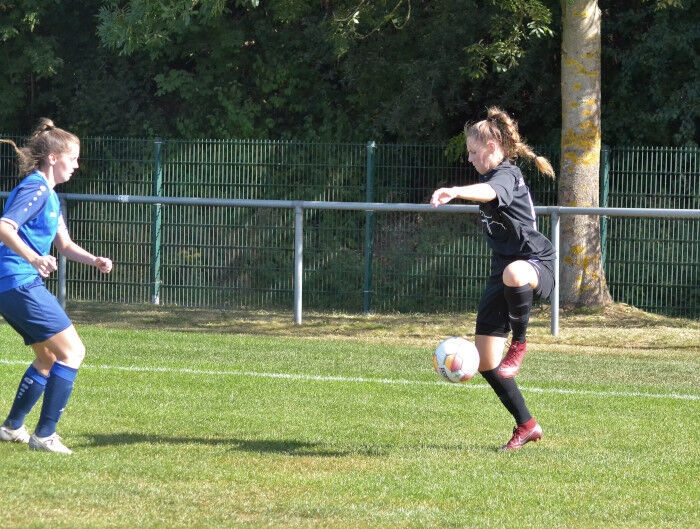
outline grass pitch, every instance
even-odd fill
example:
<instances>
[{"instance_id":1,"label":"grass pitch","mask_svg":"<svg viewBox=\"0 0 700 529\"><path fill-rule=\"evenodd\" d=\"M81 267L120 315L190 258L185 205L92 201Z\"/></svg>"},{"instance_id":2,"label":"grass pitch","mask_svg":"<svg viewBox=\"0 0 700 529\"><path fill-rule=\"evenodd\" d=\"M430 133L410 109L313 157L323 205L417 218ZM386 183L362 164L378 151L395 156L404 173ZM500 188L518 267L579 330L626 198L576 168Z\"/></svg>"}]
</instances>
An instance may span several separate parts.
<instances>
[{"instance_id":1,"label":"grass pitch","mask_svg":"<svg viewBox=\"0 0 700 529\"><path fill-rule=\"evenodd\" d=\"M305 314L303 325L294 325L290 314L229 312L76 304L68 307L89 352L58 430L73 456L33 452L17 444L1 443L0 526L4 528L329 527L337 528L562 527L699 527L700 469L700 322L658 317L623 306L562 316L560 337L550 336L547 314L535 314L529 335L530 349L518 380L529 407L545 430L543 440L510 454L497 449L511 437L512 419L480 376L460 386L443 383L432 370L431 349L447 335L472 333L473 315L414 315L364 316ZM8 411L20 377L32 357L17 335L3 322L0 331L0 421ZM36 424L37 410L26 420L30 430Z\"/></svg>"}]
</instances>

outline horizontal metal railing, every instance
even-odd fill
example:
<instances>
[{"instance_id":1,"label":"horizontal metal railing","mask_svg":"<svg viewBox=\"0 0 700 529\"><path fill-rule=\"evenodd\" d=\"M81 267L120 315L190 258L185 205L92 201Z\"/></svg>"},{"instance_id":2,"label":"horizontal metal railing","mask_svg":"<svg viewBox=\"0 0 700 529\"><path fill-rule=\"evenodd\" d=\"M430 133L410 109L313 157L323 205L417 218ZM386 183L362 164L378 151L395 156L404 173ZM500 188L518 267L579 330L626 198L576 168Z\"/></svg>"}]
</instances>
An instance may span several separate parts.
<instances>
[{"instance_id":1,"label":"horizontal metal railing","mask_svg":"<svg viewBox=\"0 0 700 529\"><path fill-rule=\"evenodd\" d=\"M162 205L175 205L196 206L293 209L295 214L294 241L294 256L293 307L295 323L302 324L303 268L303 212L308 209L377 212L381 211L402 212L416 212L442 214L459 213L478 213L478 205L446 205L436 209L427 204L396 203L342 202L281 200L229 199L118 195L60 194L63 201L76 201ZM556 276L556 287L551 297L551 333L558 336L559 324L559 281L560 217L566 215L592 215L614 217L646 217L696 219L700 219L700 209L630 208L595 208L552 206L536 206L535 210L538 215L546 215L550 216L551 238L556 250L555 272ZM65 262L59 272L59 297L65 304ZM8 195L0 192L0 196Z\"/></svg>"}]
</instances>

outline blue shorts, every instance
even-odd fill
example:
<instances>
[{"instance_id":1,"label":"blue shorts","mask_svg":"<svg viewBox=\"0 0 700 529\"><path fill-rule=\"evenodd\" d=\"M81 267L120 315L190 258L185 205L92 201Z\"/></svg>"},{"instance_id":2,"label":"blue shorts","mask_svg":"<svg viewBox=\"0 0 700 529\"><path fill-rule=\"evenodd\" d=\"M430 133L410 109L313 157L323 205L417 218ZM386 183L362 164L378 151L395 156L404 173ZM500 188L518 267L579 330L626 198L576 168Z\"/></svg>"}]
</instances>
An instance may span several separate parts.
<instances>
[{"instance_id":1,"label":"blue shorts","mask_svg":"<svg viewBox=\"0 0 700 529\"><path fill-rule=\"evenodd\" d=\"M7 291L0 292L0 312L9 325L13 327L24 339L26 346L42 342L67 329L73 324L57 299L46 287L42 279L38 277L28 283Z\"/></svg>"}]
</instances>

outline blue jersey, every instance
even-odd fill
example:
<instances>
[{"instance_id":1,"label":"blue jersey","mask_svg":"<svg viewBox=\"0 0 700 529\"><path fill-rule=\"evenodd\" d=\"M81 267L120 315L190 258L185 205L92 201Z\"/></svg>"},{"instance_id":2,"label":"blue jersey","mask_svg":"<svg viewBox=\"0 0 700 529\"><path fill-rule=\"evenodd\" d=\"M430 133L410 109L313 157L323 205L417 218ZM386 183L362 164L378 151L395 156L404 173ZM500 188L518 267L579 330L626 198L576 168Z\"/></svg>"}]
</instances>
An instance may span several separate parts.
<instances>
[{"instance_id":1,"label":"blue jersey","mask_svg":"<svg viewBox=\"0 0 700 529\"><path fill-rule=\"evenodd\" d=\"M10 223L16 226L20 238L39 255L48 255L59 228L65 229L60 208L60 201L55 191L50 187L41 173L35 171L23 179L13 190L8 198L0 221ZM40 276L35 268L29 263L0 242L0 293L27 283Z\"/></svg>"}]
</instances>

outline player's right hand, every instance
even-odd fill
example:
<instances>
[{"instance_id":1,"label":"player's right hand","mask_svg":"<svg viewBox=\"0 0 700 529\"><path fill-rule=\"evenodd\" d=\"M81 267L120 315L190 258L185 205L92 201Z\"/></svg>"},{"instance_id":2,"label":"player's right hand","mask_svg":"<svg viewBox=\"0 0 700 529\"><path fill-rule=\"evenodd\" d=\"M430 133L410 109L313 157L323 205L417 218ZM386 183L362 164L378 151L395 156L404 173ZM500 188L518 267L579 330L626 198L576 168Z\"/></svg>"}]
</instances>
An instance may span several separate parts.
<instances>
[{"instance_id":1,"label":"player's right hand","mask_svg":"<svg viewBox=\"0 0 700 529\"><path fill-rule=\"evenodd\" d=\"M55 257L51 255L47 255L45 256L39 256L31 262L32 266L36 269L41 277L44 278L48 277L51 273L57 270L57 261Z\"/></svg>"},{"instance_id":2,"label":"player's right hand","mask_svg":"<svg viewBox=\"0 0 700 529\"><path fill-rule=\"evenodd\" d=\"M454 197L453 193L451 188L440 188L435 191L432 196L430 202L433 207L437 207L446 203L450 202Z\"/></svg>"}]
</instances>

